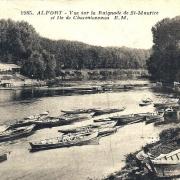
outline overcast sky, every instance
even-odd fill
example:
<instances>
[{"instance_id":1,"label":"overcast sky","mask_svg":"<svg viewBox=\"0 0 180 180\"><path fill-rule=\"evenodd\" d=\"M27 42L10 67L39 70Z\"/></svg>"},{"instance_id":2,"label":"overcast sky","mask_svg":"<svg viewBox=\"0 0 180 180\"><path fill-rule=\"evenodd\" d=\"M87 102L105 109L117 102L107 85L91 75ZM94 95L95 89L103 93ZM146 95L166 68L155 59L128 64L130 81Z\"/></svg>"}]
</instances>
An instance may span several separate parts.
<instances>
[{"instance_id":1,"label":"overcast sky","mask_svg":"<svg viewBox=\"0 0 180 180\"><path fill-rule=\"evenodd\" d=\"M150 48L152 45L152 38L151 27L158 21L164 18L169 17L171 18L180 15L180 0L22 0L0 0L0 18L4 18L6 19L10 18L14 20L24 20L28 22L33 25L36 30L41 36L50 38L51 39L58 39L75 40L83 42L94 45L105 46L124 46L136 48ZM101 20L77 20L79 21L71 20L50 20L50 16L24 16L19 12L22 10L33 10L33 12L37 12L40 10L62 10L67 11L71 10L76 11L92 11L90 10L99 11L118 11L133 11L158 11L160 15L152 16L132 16L128 17L128 20L107 20L109 21Z\"/></svg>"}]
</instances>

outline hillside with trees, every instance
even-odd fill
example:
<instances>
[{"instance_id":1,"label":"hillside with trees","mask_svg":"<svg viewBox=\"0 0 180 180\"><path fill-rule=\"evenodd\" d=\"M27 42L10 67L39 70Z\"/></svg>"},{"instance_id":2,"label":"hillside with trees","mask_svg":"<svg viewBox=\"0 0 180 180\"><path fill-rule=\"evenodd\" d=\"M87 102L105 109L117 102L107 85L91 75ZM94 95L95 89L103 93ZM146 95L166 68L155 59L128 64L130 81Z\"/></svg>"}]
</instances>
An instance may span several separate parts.
<instances>
[{"instance_id":1,"label":"hillside with trees","mask_svg":"<svg viewBox=\"0 0 180 180\"><path fill-rule=\"evenodd\" d=\"M20 65L22 68L22 74L32 78L43 79L50 79L61 75L63 69L73 69L78 70L85 69L89 69L91 70L104 68L119 69L142 69L146 68L146 61L150 55L150 50L137 49L133 49L125 47L117 48L119 47L106 47L94 46L79 42L63 40L56 41L41 37L35 30L31 25L24 21L18 22L13 21L9 19L10 20L0 20L0 28L1 32L0 37L0 61L6 63L14 63Z\"/></svg>"},{"instance_id":2,"label":"hillside with trees","mask_svg":"<svg viewBox=\"0 0 180 180\"><path fill-rule=\"evenodd\" d=\"M147 63L149 72L151 73L153 79L155 80L167 82L180 81L180 16L179 16L172 19L166 18L156 24L152 29L153 36L153 40L154 44L152 49L152 53Z\"/></svg>"}]
</instances>

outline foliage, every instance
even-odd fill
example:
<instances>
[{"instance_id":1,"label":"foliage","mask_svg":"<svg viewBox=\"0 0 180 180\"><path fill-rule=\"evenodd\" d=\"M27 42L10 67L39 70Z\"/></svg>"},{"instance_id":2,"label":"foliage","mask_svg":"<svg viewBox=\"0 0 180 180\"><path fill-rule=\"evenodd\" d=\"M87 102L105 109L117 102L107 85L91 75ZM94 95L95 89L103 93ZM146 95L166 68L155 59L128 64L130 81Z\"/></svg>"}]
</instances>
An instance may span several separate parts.
<instances>
[{"instance_id":1,"label":"foliage","mask_svg":"<svg viewBox=\"0 0 180 180\"><path fill-rule=\"evenodd\" d=\"M180 81L180 17L176 17L172 19L166 18L159 22L152 28L153 38L154 45L153 46L152 53L147 63L148 65L149 72L151 73L153 79L163 81L169 82L176 81Z\"/></svg>"},{"instance_id":2,"label":"foliage","mask_svg":"<svg viewBox=\"0 0 180 180\"><path fill-rule=\"evenodd\" d=\"M148 50L137 49L109 47L105 47L93 46L78 42L61 40L56 41L40 37L33 27L26 22L22 21L21 22L17 22L10 20L5 20L1 19L0 22L0 61L6 63L14 63L20 65L22 68L22 74L26 75L32 78L43 79L51 79L57 76L62 76L62 69L74 69L78 70L85 69L110 68L129 69L141 69L146 67L146 61L150 55L150 51Z\"/></svg>"}]
</instances>

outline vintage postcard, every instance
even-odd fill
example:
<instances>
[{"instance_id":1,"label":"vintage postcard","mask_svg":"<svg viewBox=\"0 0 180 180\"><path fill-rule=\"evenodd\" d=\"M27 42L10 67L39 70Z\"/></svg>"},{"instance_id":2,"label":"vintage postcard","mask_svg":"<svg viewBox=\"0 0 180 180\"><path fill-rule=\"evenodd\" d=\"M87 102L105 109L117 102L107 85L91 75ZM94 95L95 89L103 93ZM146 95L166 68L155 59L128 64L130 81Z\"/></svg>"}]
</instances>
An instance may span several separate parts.
<instances>
[{"instance_id":1,"label":"vintage postcard","mask_svg":"<svg viewBox=\"0 0 180 180\"><path fill-rule=\"evenodd\" d=\"M174 0L44 0L0 0L0 176L1 180L127 180L180 179L180 44L180 0Z\"/></svg>"}]
</instances>

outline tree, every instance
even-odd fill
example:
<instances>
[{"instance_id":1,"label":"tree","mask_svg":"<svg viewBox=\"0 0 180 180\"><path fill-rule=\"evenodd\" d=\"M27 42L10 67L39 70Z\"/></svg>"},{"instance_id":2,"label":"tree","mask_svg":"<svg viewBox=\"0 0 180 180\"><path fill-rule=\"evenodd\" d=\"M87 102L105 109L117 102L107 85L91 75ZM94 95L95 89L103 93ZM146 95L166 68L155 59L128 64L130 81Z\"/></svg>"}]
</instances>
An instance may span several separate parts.
<instances>
[{"instance_id":1,"label":"tree","mask_svg":"<svg viewBox=\"0 0 180 180\"><path fill-rule=\"evenodd\" d=\"M180 63L180 17L176 17L172 19L164 19L156 24L152 29L154 46L153 44L152 54L147 62L148 69L151 74L153 79L163 81L171 82L176 81L180 81L179 77Z\"/></svg>"}]
</instances>

